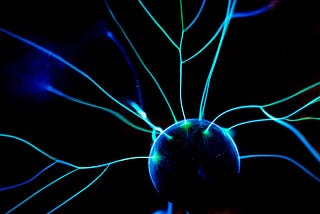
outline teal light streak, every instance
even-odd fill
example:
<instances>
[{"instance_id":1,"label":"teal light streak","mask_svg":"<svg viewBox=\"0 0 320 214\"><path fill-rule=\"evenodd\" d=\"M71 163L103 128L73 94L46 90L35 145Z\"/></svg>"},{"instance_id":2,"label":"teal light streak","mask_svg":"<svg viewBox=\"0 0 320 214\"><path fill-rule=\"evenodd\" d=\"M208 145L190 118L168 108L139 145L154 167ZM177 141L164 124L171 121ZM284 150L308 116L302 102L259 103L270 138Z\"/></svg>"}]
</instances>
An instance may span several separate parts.
<instances>
[{"instance_id":1,"label":"teal light streak","mask_svg":"<svg viewBox=\"0 0 320 214\"><path fill-rule=\"evenodd\" d=\"M241 160L255 158L276 158L285 160L293 164L299 168L300 169L307 174L316 181L319 182L320 182L320 178L318 177L313 173L305 167L293 159L289 157L283 155L271 154L254 154L252 155L246 155L240 156L240 158Z\"/></svg>"},{"instance_id":2,"label":"teal light streak","mask_svg":"<svg viewBox=\"0 0 320 214\"><path fill-rule=\"evenodd\" d=\"M205 108L209 90L210 83L215 66L221 49L223 40L224 40L227 29L230 21L232 17L233 12L237 1L235 0L231 3L231 0L229 0L226 14L225 22L223 26L223 29L219 42L213 61L212 65L209 72L205 86L203 92L200 104L199 113L199 119L202 119L204 115Z\"/></svg>"},{"instance_id":3,"label":"teal light streak","mask_svg":"<svg viewBox=\"0 0 320 214\"><path fill-rule=\"evenodd\" d=\"M118 21L116 17L110 7L107 1L107 0L104 1L104 2L106 6L114 21L126 39L132 49L140 62L149 75L151 77L155 84L165 101L170 111L173 118L174 122L178 122L177 121L176 117L168 100L160 85L150 70L146 65L139 54L129 38L126 33L122 26Z\"/></svg>"},{"instance_id":4,"label":"teal light streak","mask_svg":"<svg viewBox=\"0 0 320 214\"><path fill-rule=\"evenodd\" d=\"M70 166L71 166L80 170L84 170L93 169L103 168L108 166L114 164L127 161L131 160L142 159L149 159L154 157L146 156L133 156L135 157L130 157L116 160L114 161L101 164L94 165L90 166L78 166L71 164L67 165Z\"/></svg>"},{"instance_id":5,"label":"teal light streak","mask_svg":"<svg viewBox=\"0 0 320 214\"><path fill-rule=\"evenodd\" d=\"M180 72L179 81L179 95L180 105L184 121L185 119L186 121L186 118L183 105L182 91L183 83L183 71L182 54L182 46L184 35L184 30L182 30L180 42L179 53L179 57L180 61L179 66L179 74Z\"/></svg>"},{"instance_id":6,"label":"teal light streak","mask_svg":"<svg viewBox=\"0 0 320 214\"><path fill-rule=\"evenodd\" d=\"M293 122L305 121L310 120L316 120L320 121L320 118L316 117L300 117L302 118L290 119L286 119L286 121Z\"/></svg>"},{"instance_id":7,"label":"teal light streak","mask_svg":"<svg viewBox=\"0 0 320 214\"><path fill-rule=\"evenodd\" d=\"M139 2L141 6L150 18L156 25L161 31L168 39L172 44L175 48L179 49L178 45L174 42L168 34L158 22L152 15L142 2L143 1L139 0L137 1Z\"/></svg>"},{"instance_id":8,"label":"teal light streak","mask_svg":"<svg viewBox=\"0 0 320 214\"><path fill-rule=\"evenodd\" d=\"M23 142L21 143L25 144L41 154L54 161L58 161L57 160L55 157L51 156L31 143L26 140L16 136L7 134L0 133L0 137L1 137L17 140L19 142Z\"/></svg>"},{"instance_id":9,"label":"teal light streak","mask_svg":"<svg viewBox=\"0 0 320 214\"><path fill-rule=\"evenodd\" d=\"M235 128L243 125L255 123L260 122L265 122L272 121L272 119L270 118L263 118L259 119L255 119L241 122L234 125L226 129L231 130Z\"/></svg>"},{"instance_id":10,"label":"teal light streak","mask_svg":"<svg viewBox=\"0 0 320 214\"><path fill-rule=\"evenodd\" d=\"M211 124L215 123L216 121L217 120L222 116L230 112L237 110L243 109L256 108L260 108L263 106L259 105L243 105L245 106L240 106L229 109L221 113L214 119L213 120L210 125L211 127Z\"/></svg>"},{"instance_id":11,"label":"teal light streak","mask_svg":"<svg viewBox=\"0 0 320 214\"><path fill-rule=\"evenodd\" d=\"M124 117L124 116L119 113L107 108L93 104L89 103L79 99L69 96L55 88L51 86L47 86L47 90L56 95L68 100L97 109L104 111L111 114L112 115L117 118L124 123L133 128L140 131L148 133L152 133L152 131L141 127L134 124ZM140 114L141 119L142 119L153 129L156 127L148 120L141 115Z\"/></svg>"},{"instance_id":12,"label":"teal light streak","mask_svg":"<svg viewBox=\"0 0 320 214\"><path fill-rule=\"evenodd\" d=\"M191 56L183 60L183 63L187 62L191 60L197 56L207 48L217 37L223 28L225 24L225 21L223 21L221 25L219 27L215 33L211 38L201 49Z\"/></svg>"},{"instance_id":13,"label":"teal light streak","mask_svg":"<svg viewBox=\"0 0 320 214\"><path fill-rule=\"evenodd\" d=\"M267 107L275 105L286 101L295 97L312 89L320 85L320 82L317 82L313 84L295 93L294 94L284 98L272 103L264 105L264 107Z\"/></svg>"}]
</instances>

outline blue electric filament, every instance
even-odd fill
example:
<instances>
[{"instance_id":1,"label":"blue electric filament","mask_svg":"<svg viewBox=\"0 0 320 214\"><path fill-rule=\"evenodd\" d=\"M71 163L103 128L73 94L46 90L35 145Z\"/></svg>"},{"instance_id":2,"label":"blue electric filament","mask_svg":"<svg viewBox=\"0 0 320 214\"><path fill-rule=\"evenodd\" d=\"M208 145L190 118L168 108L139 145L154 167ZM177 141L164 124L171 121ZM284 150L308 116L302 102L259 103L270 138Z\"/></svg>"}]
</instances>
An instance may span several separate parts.
<instances>
[{"instance_id":1,"label":"blue electric filament","mask_svg":"<svg viewBox=\"0 0 320 214\"><path fill-rule=\"evenodd\" d=\"M53 3L24 2L17 5L13 3L0 3L0 88L1 92L0 149L0 213L74 213L77 209L91 213L213 214L226 213L316 213L317 199L320 192L320 174L319 113L320 89L318 57L320 25L317 7L293 1L265 0L261 1L237 0L217 1L199 0L195 1L129 0L100 0L88 3L58 1Z\"/></svg>"}]
</instances>

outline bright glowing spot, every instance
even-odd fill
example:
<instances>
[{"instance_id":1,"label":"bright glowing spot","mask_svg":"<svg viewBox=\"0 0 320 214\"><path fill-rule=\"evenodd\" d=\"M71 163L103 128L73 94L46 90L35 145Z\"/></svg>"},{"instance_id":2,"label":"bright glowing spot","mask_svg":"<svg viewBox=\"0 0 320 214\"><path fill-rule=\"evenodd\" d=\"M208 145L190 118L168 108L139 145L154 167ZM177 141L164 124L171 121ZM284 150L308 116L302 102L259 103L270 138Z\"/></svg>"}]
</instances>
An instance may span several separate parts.
<instances>
[{"instance_id":1,"label":"bright glowing spot","mask_svg":"<svg viewBox=\"0 0 320 214\"><path fill-rule=\"evenodd\" d=\"M134 102L130 102L130 104L136 111L143 119L147 119L147 116L145 112L141 109L139 105Z\"/></svg>"}]
</instances>

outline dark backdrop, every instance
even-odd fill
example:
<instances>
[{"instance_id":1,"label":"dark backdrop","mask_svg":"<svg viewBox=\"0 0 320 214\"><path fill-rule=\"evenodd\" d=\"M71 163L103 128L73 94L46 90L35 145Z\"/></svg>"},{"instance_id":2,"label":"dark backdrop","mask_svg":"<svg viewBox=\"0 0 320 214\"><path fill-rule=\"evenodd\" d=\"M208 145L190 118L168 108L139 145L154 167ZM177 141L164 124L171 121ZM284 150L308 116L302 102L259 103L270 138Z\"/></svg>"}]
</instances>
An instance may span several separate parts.
<instances>
[{"instance_id":1,"label":"dark backdrop","mask_svg":"<svg viewBox=\"0 0 320 214\"><path fill-rule=\"evenodd\" d=\"M64 93L113 110L130 119L133 123L149 128L146 124L116 104L82 76L55 59L1 33L0 38L0 81L1 85L0 132L21 137L56 158L81 166L95 165L133 156L147 156L152 142L151 134L143 133L128 126L106 112L69 101L42 90L36 83L49 82ZM261 105L276 101L319 81L319 10L314 1L273 1L275 6L268 12L251 18L232 19L213 73L204 119L213 120L219 113L236 106L256 104ZM110 30L122 45L137 73L143 99L143 107L151 122L164 129L174 122L169 110L152 79L113 20L102 0L89 1L70 1L1 1L0 6L0 27L29 39L61 56L96 80L107 92L126 105L131 101L139 103L134 75L121 51L105 34ZM236 213L316 213L319 184L295 167L285 161L266 159L251 159L241 161L241 171L238 188L230 198L221 202L219 209ZM141 159L115 164L91 187L57 211L57 213L71 213L85 210L95 213L151 213L166 206L166 201L159 196L153 187L148 175L147 160ZM158 81L167 97L178 120L183 119L179 101L179 59L178 51L153 23L136 1L109 1L110 6L147 67ZM319 176L319 165L292 133L277 124L264 122L235 127L235 139L240 155L271 153L287 155L295 159ZM49 164L50 160L21 142L1 138L0 145L0 186L15 184L28 179ZM201 54L183 66L182 98L186 117L190 118L197 117L204 84L214 58L218 39ZM36 213L47 212L91 182L102 170L82 170L53 185L16 210L22 213L32 209ZM226 1L211 2L207 1L207 5L197 23L185 35L183 43L183 57L189 57L203 46L209 40L221 23L226 10ZM62 165L53 168L29 184L17 189L0 192L0 212L7 211L50 182L72 169ZM179 44L181 30L179 10L179 1L144 1L145 5L175 42ZM319 95L319 87L291 101L269 109L276 116L286 115ZM264 117L260 112L252 109L238 111L226 115L217 122L220 126L229 127L240 122ZM315 121L294 123L313 146L319 149L319 123ZM268 1L239 0L235 11L247 11L263 6ZM196 13L201 2L183 2L186 27ZM319 116L318 107L311 107L300 116Z\"/></svg>"}]
</instances>

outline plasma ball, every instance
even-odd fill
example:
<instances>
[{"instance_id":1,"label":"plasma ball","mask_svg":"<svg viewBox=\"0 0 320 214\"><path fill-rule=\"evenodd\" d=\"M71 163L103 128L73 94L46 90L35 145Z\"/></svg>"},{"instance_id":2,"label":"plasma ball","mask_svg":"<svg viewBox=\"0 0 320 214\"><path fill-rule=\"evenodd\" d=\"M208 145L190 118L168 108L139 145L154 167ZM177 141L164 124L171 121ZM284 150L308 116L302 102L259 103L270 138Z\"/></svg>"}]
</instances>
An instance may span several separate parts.
<instances>
[{"instance_id":1,"label":"plasma ball","mask_svg":"<svg viewBox=\"0 0 320 214\"><path fill-rule=\"evenodd\" d=\"M157 137L152 146L150 152L150 158L148 162L148 167L151 180L157 191L169 201L184 209L193 209L199 207L210 207L219 198L227 194L235 186L240 170L240 157L236 146L233 140L227 131L215 124L210 124L208 120L188 119L173 124Z\"/></svg>"}]
</instances>

